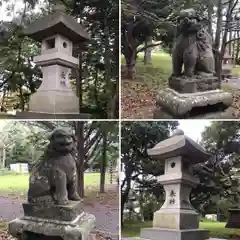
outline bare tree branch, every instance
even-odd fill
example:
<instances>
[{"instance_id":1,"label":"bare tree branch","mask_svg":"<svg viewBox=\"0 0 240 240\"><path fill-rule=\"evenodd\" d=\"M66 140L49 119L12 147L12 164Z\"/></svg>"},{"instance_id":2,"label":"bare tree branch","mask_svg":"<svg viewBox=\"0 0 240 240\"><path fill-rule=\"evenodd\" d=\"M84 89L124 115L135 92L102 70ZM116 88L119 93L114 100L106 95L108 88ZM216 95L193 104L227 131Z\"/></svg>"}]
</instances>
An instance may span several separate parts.
<instances>
[{"instance_id":1,"label":"bare tree branch","mask_svg":"<svg viewBox=\"0 0 240 240\"><path fill-rule=\"evenodd\" d=\"M161 45L162 44L160 41L159 43L151 44L147 46L143 47L138 50L137 49L137 53L141 52L147 49L148 48L149 48Z\"/></svg>"}]
</instances>

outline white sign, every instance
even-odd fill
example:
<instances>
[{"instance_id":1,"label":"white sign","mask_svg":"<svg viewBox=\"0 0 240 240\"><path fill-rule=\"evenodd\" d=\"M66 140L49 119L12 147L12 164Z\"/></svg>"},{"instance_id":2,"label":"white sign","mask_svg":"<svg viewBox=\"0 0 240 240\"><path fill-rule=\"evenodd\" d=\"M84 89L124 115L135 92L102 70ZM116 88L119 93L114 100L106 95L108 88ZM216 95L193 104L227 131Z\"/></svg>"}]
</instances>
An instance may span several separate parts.
<instances>
[{"instance_id":1,"label":"white sign","mask_svg":"<svg viewBox=\"0 0 240 240\"><path fill-rule=\"evenodd\" d=\"M17 163L15 164L10 164L10 170L17 173L22 174L27 174L29 173L28 164L24 163Z\"/></svg>"}]
</instances>

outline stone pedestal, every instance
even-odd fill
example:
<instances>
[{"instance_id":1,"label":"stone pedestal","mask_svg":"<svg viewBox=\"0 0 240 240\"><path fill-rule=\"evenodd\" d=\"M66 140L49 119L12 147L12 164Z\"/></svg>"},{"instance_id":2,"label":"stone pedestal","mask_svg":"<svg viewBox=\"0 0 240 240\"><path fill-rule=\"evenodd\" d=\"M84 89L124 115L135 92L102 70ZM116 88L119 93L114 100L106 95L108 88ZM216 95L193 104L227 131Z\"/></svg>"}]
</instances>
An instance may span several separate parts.
<instances>
[{"instance_id":1,"label":"stone pedestal","mask_svg":"<svg viewBox=\"0 0 240 240\"><path fill-rule=\"evenodd\" d=\"M191 118L192 115L200 115L209 112L209 107L214 113L214 109L219 115L228 109L232 103L233 99L232 94L219 89L208 91L199 92L193 93L180 93L170 88L168 88L159 92L156 98L156 107L154 119L158 115L162 114L157 112L158 107L162 111L167 113L174 118ZM229 118L233 118L232 114L230 114Z\"/></svg>"},{"instance_id":2,"label":"stone pedestal","mask_svg":"<svg viewBox=\"0 0 240 240\"><path fill-rule=\"evenodd\" d=\"M77 218L77 217L83 213L83 207L81 202L79 202L69 201L69 205L41 205L29 203L23 203L24 216L27 217L35 217L39 218L55 220L60 221L72 221Z\"/></svg>"},{"instance_id":3,"label":"stone pedestal","mask_svg":"<svg viewBox=\"0 0 240 240\"><path fill-rule=\"evenodd\" d=\"M174 90L180 93L192 93L209 91L217 89L221 88L220 87L220 82L219 82L217 77L211 76L193 76L192 78L184 77L177 77L171 76L169 79L169 87Z\"/></svg>"},{"instance_id":4,"label":"stone pedestal","mask_svg":"<svg viewBox=\"0 0 240 240\"><path fill-rule=\"evenodd\" d=\"M82 213L76 218L72 221L62 221L52 220L41 218L28 217L26 216L20 219L16 219L9 223L9 231L12 236L20 240L32 240L39 239L36 237L44 237L44 239L49 239L55 240L53 239L72 240L87 240L89 235L95 224L95 218L93 215L86 213Z\"/></svg>"},{"instance_id":5,"label":"stone pedestal","mask_svg":"<svg viewBox=\"0 0 240 240\"><path fill-rule=\"evenodd\" d=\"M228 221L225 227L228 228L240 228L240 209L229 209L229 214Z\"/></svg>"},{"instance_id":6,"label":"stone pedestal","mask_svg":"<svg viewBox=\"0 0 240 240\"><path fill-rule=\"evenodd\" d=\"M18 218L14 220L9 223L9 230L10 234L20 240L30 240L39 239L36 237L44 237L43 239L50 239L77 240L84 240L88 239L90 232L95 226L95 216L84 212L82 208L82 202L71 202L67 205L56 205L44 206L33 204L27 203L23 204L24 214L24 218Z\"/></svg>"}]
</instances>

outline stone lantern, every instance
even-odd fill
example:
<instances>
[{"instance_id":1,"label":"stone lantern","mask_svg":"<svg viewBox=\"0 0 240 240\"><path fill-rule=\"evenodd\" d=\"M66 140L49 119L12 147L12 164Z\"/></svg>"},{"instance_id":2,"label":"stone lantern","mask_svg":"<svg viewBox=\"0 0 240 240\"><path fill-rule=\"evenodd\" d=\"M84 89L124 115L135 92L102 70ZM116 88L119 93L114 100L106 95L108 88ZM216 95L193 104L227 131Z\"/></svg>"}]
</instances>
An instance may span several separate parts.
<instances>
[{"instance_id":1,"label":"stone lantern","mask_svg":"<svg viewBox=\"0 0 240 240\"><path fill-rule=\"evenodd\" d=\"M25 29L24 34L36 41L41 43L41 51L40 55L34 57L34 63L40 67L43 75L42 84L30 98L29 107L30 112L17 114L21 117L35 117L40 118L56 116L60 118L90 118L85 114L79 114L79 99L71 88L69 79L71 71L71 69L75 69L78 67L79 59L72 56L73 52L73 44L83 45L85 41L90 39L88 34L79 23L78 23L70 16L66 15L63 5L56 5L54 8L53 13L35 21Z\"/></svg>"},{"instance_id":2,"label":"stone lantern","mask_svg":"<svg viewBox=\"0 0 240 240\"><path fill-rule=\"evenodd\" d=\"M142 229L141 234L141 238L153 240L187 240L191 239L198 240L203 240L208 238L208 230L199 229L199 215L192 206L189 199L192 188L196 187L199 182L199 179L193 175L193 171L192 169L193 165L204 162L210 157L201 146L185 135L182 130L176 130L171 137L159 143L153 148L148 150L148 154L164 165L164 175L159 176L159 181L163 186L165 190L165 201L161 209L154 213L153 228Z\"/></svg>"}]
</instances>

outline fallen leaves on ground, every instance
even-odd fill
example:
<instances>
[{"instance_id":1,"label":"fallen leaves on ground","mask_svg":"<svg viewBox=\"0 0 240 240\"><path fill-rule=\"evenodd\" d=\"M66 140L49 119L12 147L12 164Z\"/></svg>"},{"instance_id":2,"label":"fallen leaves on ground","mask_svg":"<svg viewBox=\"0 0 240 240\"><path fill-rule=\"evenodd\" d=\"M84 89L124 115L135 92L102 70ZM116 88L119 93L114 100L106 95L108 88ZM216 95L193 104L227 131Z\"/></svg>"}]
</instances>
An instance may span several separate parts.
<instances>
[{"instance_id":1,"label":"fallen leaves on ground","mask_svg":"<svg viewBox=\"0 0 240 240\"><path fill-rule=\"evenodd\" d=\"M232 106L234 109L234 116L238 118L240 117L240 91L236 92L233 94L233 102Z\"/></svg>"},{"instance_id":2,"label":"fallen leaves on ground","mask_svg":"<svg viewBox=\"0 0 240 240\"><path fill-rule=\"evenodd\" d=\"M4 222L0 220L0 240L10 240L15 239L9 235L7 231L7 223Z\"/></svg>"},{"instance_id":3,"label":"fallen leaves on ground","mask_svg":"<svg viewBox=\"0 0 240 240\"><path fill-rule=\"evenodd\" d=\"M131 80L122 80L122 86L121 93L122 91L121 99L122 119L153 119L153 113L155 106L155 99L156 89L151 89L149 85L145 84L145 83L134 80L130 81ZM234 110L234 115L236 118L240 118L240 89L235 89L231 87L231 89L225 89L233 94L233 101L232 106Z\"/></svg>"},{"instance_id":4,"label":"fallen leaves on ground","mask_svg":"<svg viewBox=\"0 0 240 240\"><path fill-rule=\"evenodd\" d=\"M110 233L101 231L92 231L90 235L91 238L89 239L94 240L117 240L119 239L119 235L114 235Z\"/></svg>"},{"instance_id":5,"label":"fallen leaves on ground","mask_svg":"<svg viewBox=\"0 0 240 240\"><path fill-rule=\"evenodd\" d=\"M152 119L153 117L153 112L155 104L155 94L153 89L149 89L151 88L146 84L142 82L138 82L135 80L130 81L126 80L122 80L121 97L121 104L122 118L125 119Z\"/></svg>"},{"instance_id":6,"label":"fallen leaves on ground","mask_svg":"<svg viewBox=\"0 0 240 240\"><path fill-rule=\"evenodd\" d=\"M85 205L89 205L93 206L96 202L97 203L104 205L108 207L108 206L112 208L113 207L119 207L119 194L117 189L116 191L110 190L106 190L105 193L100 194L100 193L95 194L86 196L84 199L84 203Z\"/></svg>"}]
</instances>

